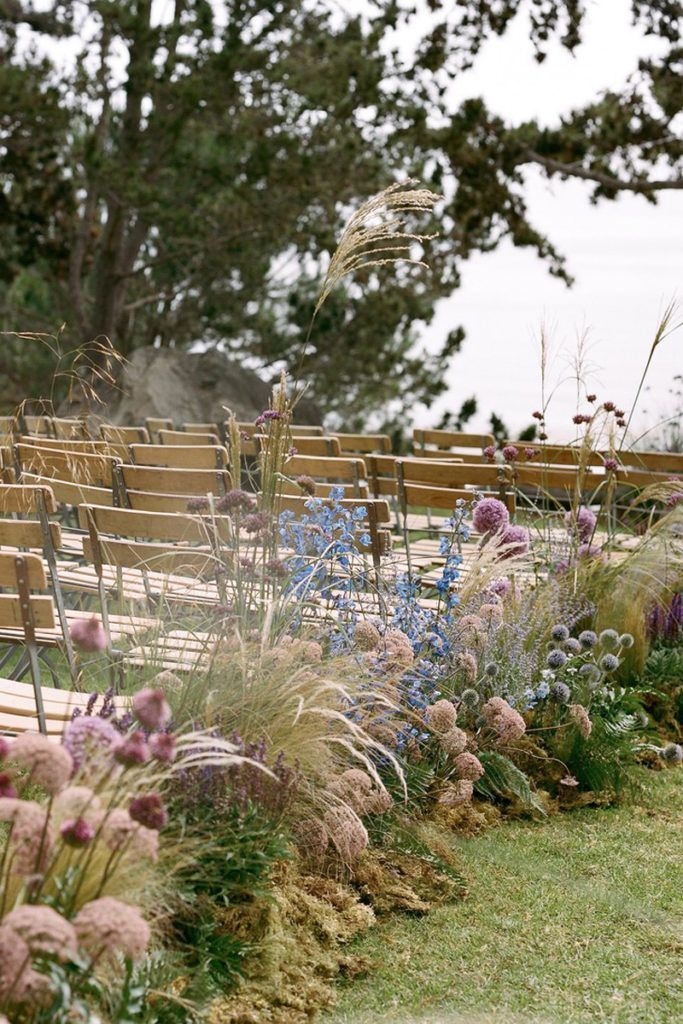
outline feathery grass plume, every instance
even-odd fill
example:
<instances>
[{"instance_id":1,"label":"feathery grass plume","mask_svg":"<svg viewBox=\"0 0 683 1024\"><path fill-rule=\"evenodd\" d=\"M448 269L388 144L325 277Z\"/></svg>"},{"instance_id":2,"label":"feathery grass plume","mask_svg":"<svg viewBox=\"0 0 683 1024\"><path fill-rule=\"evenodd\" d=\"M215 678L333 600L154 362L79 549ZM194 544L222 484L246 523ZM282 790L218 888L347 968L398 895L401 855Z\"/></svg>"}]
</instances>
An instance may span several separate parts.
<instances>
[{"instance_id":1,"label":"feathery grass plume","mask_svg":"<svg viewBox=\"0 0 683 1024\"><path fill-rule=\"evenodd\" d=\"M683 321L673 323L679 308L676 300L671 300L666 307L658 325L638 387L623 432L620 447L623 447L626 438L649 370L656 351L663 341L683 325Z\"/></svg>"},{"instance_id":2,"label":"feathery grass plume","mask_svg":"<svg viewBox=\"0 0 683 1024\"><path fill-rule=\"evenodd\" d=\"M596 629L619 623L619 630L633 635L635 643L623 656L624 669L641 673L649 650L648 625L650 612L658 605L667 606L674 594L683 590L683 506L678 505L652 525L640 545L615 566L606 568L601 576L602 586L597 601Z\"/></svg>"},{"instance_id":3,"label":"feathery grass plume","mask_svg":"<svg viewBox=\"0 0 683 1024\"><path fill-rule=\"evenodd\" d=\"M410 256L412 244L432 240L436 235L421 235L403 230L407 214L432 212L434 205L441 197L427 189L414 188L415 180L409 179L403 182L395 183L365 202L351 217L344 228L337 247L330 261L313 314L314 319L335 286L345 277L357 270L400 262L406 262L426 267L426 262Z\"/></svg>"},{"instance_id":4,"label":"feathery grass plume","mask_svg":"<svg viewBox=\"0 0 683 1024\"><path fill-rule=\"evenodd\" d=\"M239 488L241 480L241 459L242 451L241 436L237 419L233 411L228 410L227 421L227 437L229 460L229 470L233 488Z\"/></svg>"}]
</instances>

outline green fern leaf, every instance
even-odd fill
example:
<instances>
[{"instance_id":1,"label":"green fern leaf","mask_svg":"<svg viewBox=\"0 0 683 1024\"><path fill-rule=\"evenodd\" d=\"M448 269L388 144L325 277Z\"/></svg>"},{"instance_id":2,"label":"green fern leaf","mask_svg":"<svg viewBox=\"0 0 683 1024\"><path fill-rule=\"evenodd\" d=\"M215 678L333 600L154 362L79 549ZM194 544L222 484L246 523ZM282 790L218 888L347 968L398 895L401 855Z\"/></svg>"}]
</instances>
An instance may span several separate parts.
<instances>
[{"instance_id":1,"label":"green fern leaf","mask_svg":"<svg viewBox=\"0 0 683 1024\"><path fill-rule=\"evenodd\" d=\"M528 778L509 758L495 751L483 751L478 753L478 757L485 769L485 774L476 784L477 793L490 798L515 798L525 807L545 816L546 812L539 800L532 790Z\"/></svg>"}]
</instances>

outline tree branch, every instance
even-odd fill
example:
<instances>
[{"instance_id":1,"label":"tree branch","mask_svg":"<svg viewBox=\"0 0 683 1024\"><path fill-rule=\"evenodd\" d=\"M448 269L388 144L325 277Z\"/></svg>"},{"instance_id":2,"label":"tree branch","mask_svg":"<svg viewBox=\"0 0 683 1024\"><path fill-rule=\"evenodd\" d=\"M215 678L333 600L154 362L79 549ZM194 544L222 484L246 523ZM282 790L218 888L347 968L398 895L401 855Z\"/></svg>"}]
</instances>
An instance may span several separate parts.
<instances>
[{"instance_id":1,"label":"tree branch","mask_svg":"<svg viewBox=\"0 0 683 1024\"><path fill-rule=\"evenodd\" d=\"M18 25L23 24L27 25L35 31L56 36L65 36L72 35L74 31L70 22L59 18L54 10L38 11L29 6L24 7L19 0L0 0L0 22Z\"/></svg>"},{"instance_id":2,"label":"tree branch","mask_svg":"<svg viewBox=\"0 0 683 1024\"><path fill-rule=\"evenodd\" d=\"M683 178L665 179L639 179L625 180L599 171L587 170L577 163L566 163L544 156L532 150L526 150L524 154L527 160L544 167L548 171L595 182L608 189L619 191L627 191L637 193L650 193L664 190L683 189Z\"/></svg>"}]
</instances>

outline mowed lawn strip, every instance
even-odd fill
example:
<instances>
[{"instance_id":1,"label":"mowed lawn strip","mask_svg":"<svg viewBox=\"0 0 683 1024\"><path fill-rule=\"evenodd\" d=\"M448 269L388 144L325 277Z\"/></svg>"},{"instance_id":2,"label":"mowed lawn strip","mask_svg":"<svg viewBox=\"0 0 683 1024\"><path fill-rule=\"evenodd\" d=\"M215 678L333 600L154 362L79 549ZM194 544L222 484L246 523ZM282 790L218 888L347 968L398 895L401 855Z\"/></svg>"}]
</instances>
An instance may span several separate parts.
<instances>
[{"instance_id":1,"label":"mowed lawn strip","mask_svg":"<svg viewBox=\"0 0 683 1024\"><path fill-rule=\"evenodd\" d=\"M376 1022L447 1024L670 1024L683 1018L683 769L658 774L641 772L642 794L629 804L613 808L589 808L553 817L542 823L510 822L474 838L455 840L471 885L469 898L420 918L392 916L355 945L354 951L372 958L376 967L366 978L341 985L338 1006L324 1018L326 1024L370 1024Z\"/></svg>"}]
</instances>

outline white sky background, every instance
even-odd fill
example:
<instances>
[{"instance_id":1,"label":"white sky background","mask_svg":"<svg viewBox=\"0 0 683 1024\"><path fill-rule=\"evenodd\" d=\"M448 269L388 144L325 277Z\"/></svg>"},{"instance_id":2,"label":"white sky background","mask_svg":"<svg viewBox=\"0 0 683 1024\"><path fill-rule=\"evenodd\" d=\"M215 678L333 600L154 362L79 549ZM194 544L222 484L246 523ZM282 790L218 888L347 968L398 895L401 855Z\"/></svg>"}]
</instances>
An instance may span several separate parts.
<instances>
[{"instance_id":1,"label":"white sky background","mask_svg":"<svg viewBox=\"0 0 683 1024\"><path fill-rule=\"evenodd\" d=\"M429 410L419 407L415 412L415 423L434 424L445 409L457 410L464 399L475 393L481 410L468 429L485 429L491 408L497 410L514 433L530 422L530 413L540 406L539 329L543 322L553 338L552 382L565 376L579 335L587 329L595 392L630 409L662 309L675 296L683 301L683 195L665 192L654 207L641 197L625 194L615 201L590 206L588 182L548 182L535 168L528 171L530 219L568 259L568 268L576 282L572 289L550 276L543 263L531 252L506 244L494 253L476 255L462 265L462 287L439 306L436 318L422 334L427 344L436 346L451 328L462 323L468 334L460 354L454 358L449 375L449 393ZM592 100L602 89L621 86L641 57L657 52L657 42L644 36L630 24L628 0L591 0L583 43L574 56L554 46L543 64L535 63L525 20L519 17L505 37L487 43L474 68L454 82L453 100L482 95L492 110L514 123L535 117L552 126L562 113ZM636 422L654 421L674 410L667 396L672 376L683 371L683 330L672 335L657 351L648 379L651 389L638 406L653 414L636 416ZM550 436L559 441L573 436L571 417L575 410L575 384L560 388L549 411Z\"/></svg>"}]
</instances>

